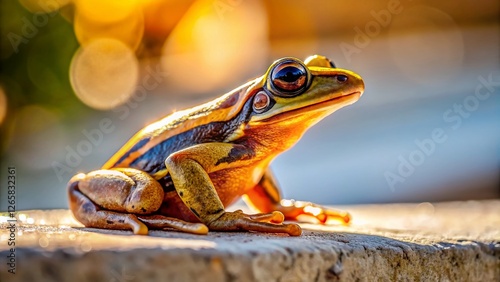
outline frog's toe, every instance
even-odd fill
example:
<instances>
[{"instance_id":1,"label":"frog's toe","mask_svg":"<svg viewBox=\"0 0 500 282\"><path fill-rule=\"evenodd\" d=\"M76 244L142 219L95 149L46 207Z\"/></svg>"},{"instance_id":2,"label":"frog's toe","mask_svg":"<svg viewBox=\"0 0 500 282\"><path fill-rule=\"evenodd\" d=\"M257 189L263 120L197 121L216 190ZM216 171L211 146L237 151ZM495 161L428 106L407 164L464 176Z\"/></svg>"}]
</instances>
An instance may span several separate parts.
<instances>
[{"instance_id":1,"label":"frog's toe","mask_svg":"<svg viewBox=\"0 0 500 282\"><path fill-rule=\"evenodd\" d=\"M242 221L238 223L238 227L245 230L250 231L258 232L273 233L286 233L292 236L300 236L302 232L301 227L297 224L293 223L285 224L276 224L264 222L258 222L248 219Z\"/></svg>"},{"instance_id":2,"label":"frog's toe","mask_svg":"<svg viewBox=\"0 0 500 282\"><path fill-rule=\"evenodd\" d=\"M130 224L133 230L133 233L136 235L148 235L148 227L141 222L132 222L128 223Z\"/></svg>"},{"instance_id":3,"label":"frog's toe","mask_svg":"<svg viewBox=\"0 0 500 282\"><path fill-rule=\"evenodd\" d=\"M261 213L257 214L249 215L249 218L255 221L264 222L278 223L282 223L284 221L285 217L282 212L276 211L274 211L270 213Z\"/></svg>"},{"instance_id":4,"label":"frog's toe","mask_svg":"<svg viewBox=\"0 0 500 282\"><path fill-rule=\"evenodd\" d=\"M277 208L282 211L287 219L296 220L302 220L298 217L306 217L302 219L307 220L308 217L316 220L325 225L329 221L336 221L341 223L347 226L351 221L351 216L348 212L331 208L326 207L309 202L298 201L290 200L282 200L281 205Z\"/></svg>"},{"instance_id":5,"label":"frog's toe","mask_svg":"<svg viewBox=\"0 0 500 282\"><path fill-rule=\"evenodd\" d=\"M351 223L352 218L350 214L348 212L339 210L329 209L325 209L324 212L324 216L325 214L326 218L325 222L329 220L333 220L341 222L343 224L347 225Z\"/></svg>"},{"instance_id":6,"label":"frog's toe","mask_svg":"<svg viewBox=\"0 0 500 282\"><path fill-rule=\"evenodd\" d=\"M210 230L219 231L248 231L272 233L286 233L292 236L299 236L302 232L301 227L297 224L293 223L287 224L282 223L284 216L281 212L274 212L265 214L247 215L240 211L234 212L226 212L216 220L208 224ZM275 221L280 221L277 223L271 223Z\"/></svg>"},{"instance_id":7,"label":"frog's toe","mask_svg":"<svg viewBox=\"0 0 500 282\"><path fill-rule=\"evenodd\" d=\"M321 224L325 224L329 221L336 221L348 226L351 220L351 217L349 213L344 211L327 208L320 208L316 206L311 206L311 210L306 207L304 209L304 215L313 217L317 219Z\"/></svg>"},{"instance_id":8,"label":"frog's toe","mask_svg":"<svg viewBox=\"0 0 500 282\"><path fill-rule=\"evenodd\" d=\"M151 228L155 229L159 229L172 228L184 232L201 235L206 235L209 231L208 227L204 224L200 223L193 223L184 221L176 218L168 217L161 215L152 215L150 216L138 216L139 219Z\"/></svg>"}]
</instances>

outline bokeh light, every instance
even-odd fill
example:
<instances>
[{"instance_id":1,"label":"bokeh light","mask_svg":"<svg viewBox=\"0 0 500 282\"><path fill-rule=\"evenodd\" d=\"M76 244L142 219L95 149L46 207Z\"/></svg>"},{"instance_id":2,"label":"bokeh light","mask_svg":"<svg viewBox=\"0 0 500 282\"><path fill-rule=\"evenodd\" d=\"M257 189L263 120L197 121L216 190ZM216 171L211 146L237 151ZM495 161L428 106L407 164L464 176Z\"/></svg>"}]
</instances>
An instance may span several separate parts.
<instances>
[{"instance_id":1,"label":"bokeh light","mask_svg":"<svg viewBox=\"0 0 500 282\"><path fill-rule=\"evenodd\" d=\"M198 1L190 8L169 37L164 46L162 64L171 76L171 83L186 91L201 93L228 86L228 77L232 81L240 81L245 80L255 74L248 71L265 67L268 54L267 25L267 18L263 7L260 1L242 1L226 10L217 10L213 1Z\"/></svg>"},{"instance_id":2,"label":"bokeh light","mask_svg":"<svg viewBox=\"0 0 500 282\"><path fill-rule=\"evenodd\" d=\"M100 38L113 38L121 41L133 49L137 49L141 41L144 30L144 20L141 7L138 0L112 0L108 1L88 0L76 0L76 11L74 21L74 28L78 41L83 45L89 44L93 40Z\"/></svg>"},{"instance_id":3,"label":"bokeh light","mask_svg":"<svg viewBox=\"0 0 500 282\"><path fill-rule=\"evenodd\" d=\"M138 62L133 51L126 45L120 41L115 39L104 38L96 40L87 45L80 48L75 55L71 64L70 71L70 78L71 84L78 98L87 105L93 108L105 110L113 108L127 101L134 92L138 79L139 71Z\"/></svg>"},{"instance_id":4,"label":"bokeh light","mask_svg":"<svg viewBox=\"0 0 500 282\"><path fill-rule=\"evenodd\" d=\"M446 84L450 79L461 71L464 55L464 44L461 32L451 16L435 8L424 6L415 6L405 11L405 17L401 17L395 18L390 31L391 35L389 39L391 54L397 66L407 77L422 84L431 85ZM409 28L417 32L406 32L400 35L401 30L408 31Z\"/></svg>"},{"instance_id":5,"label":"bokeh light","mask_svg":"<svg viewBox=\"0 0 500 282\"><path fill-rule=\"evenodd\" d=\"M163 43L172 30L178 23L195 0L185 0L181 1L175 0L143 0L141 2L144 15L145 25L145 40L150 44ZM149 50L153 52L157 50ZM157 45L153 48L156 49Z\"/></svg>"},{"instance_id":6,"label":"bokeh light","mask_svg":"<svg viewBox=\"0 0 500 282\"><path fill-rule=\"evenodd\" d=\"M4 90L0 85L0 125L2 124L7 112L7 98Z\"/></svg>"},{"instance_id":7,"label":"bokeh light","mask_svg":"<svg viewBox=\"0 0 500 282\"><path fill-rule=\"evenodd\" d=\"M137 10L139 2L138 0L110 0L106 1L92 0L74 0L77 8L77 13L82 14L91 21L104 23L109 22L114 22L123 20L127 19L134 14L134 10Z\"/></svg>"}]
</instances>

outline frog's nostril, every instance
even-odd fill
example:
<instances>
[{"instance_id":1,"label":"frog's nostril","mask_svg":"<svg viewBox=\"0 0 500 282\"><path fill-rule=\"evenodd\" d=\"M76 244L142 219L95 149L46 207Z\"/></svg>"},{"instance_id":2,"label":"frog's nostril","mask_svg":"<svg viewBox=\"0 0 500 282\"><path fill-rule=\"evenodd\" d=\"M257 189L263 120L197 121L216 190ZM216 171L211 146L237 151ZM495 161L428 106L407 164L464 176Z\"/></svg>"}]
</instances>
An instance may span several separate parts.
<instances>
[{"instance_id":1,"label":"frog's nostril","mask_svg":"<svg viewBox=\"0 0 500 282\"><path fill-rule=\"evenodd\" d=\"M344 75L337 75L336 77L337 81L341 82L342 83L347 81L348 79L348 77Z\"/></svg>"}]
</instances>

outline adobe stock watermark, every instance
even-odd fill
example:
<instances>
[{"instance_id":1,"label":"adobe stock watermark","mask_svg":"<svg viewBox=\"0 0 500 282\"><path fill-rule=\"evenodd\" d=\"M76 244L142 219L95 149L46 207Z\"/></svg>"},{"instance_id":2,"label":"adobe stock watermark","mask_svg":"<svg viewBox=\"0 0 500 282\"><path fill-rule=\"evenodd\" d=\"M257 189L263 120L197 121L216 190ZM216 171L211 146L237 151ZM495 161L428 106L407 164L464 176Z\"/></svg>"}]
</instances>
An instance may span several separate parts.
<instances>
[{"instance_id":1,"label":"adobe stock watermark","mask_svg":"<svg viewBox=\"0 0 500 282\"><path fill-rule=\"evenodd\" d=\"M99 121L97 128L93 128L89 130L83 129L81 132L84 138L79 141L74 147L68 145L65 148L66 154L63 162L53 161L51 165L59 181L63 182L65 174L71 175L75 174L75 169L81 165L85 157L91 154L95 148L101 145L104 139L105 135L112 133L116 128L115 124L111 118L104 118ZM160 64L157 64L155 68L146 67L146 74L143 78L140 85L136 87L135 93L128 101L118 108L113 109L114 112L119 113L118 120L126 120L130 115L132 110L138 107L140 103L146 99L148 92L153 90L160 85L164 79L169 75L162 70Z\"/></svg>"},{"instance_id":2,"label":"adobe stock watermark","mask_svg":"<svg viewBox=\"0 0 500 282\"><path fill-rule=\"evenodd\" d=\"M370 12L372 19L365 24L363 28L357 26L353 28L356 34L355 35L352 43L342 42L338 45L349 64L353 55L358 54L371 43L372 39L379 35L383 28L387 28L390 24L395 16L401 13L404 8L400 0L389 0L387 4L386 8L378 11L372 10ZM411 1L413 0L406 0Z\"/></svg>"},{"instance_id":3,"label":"adobe stock watermark","mask_svg":"<svg viewBox=\"0 0 500 282\"><path fill-rule=\"evenodd\" d=\"M225 19L225 15L227 12L231 12L243 2L243 0L215 0L212 4L213 8L217 14L220 20L224 20Z\"/></svg>"},{"instance_id":4,"label":"adobe stock watermark","mask_svg":"<svg viewBox=\"0 0 500 282\"><path fill-rule=\"evenodd\" d=\"M496 87L500 87L500 76L495 81L491 73L487 78L481 76L477 77L479 82L473 94L466 96L460 103L456 103L450 108L444 112L442 116L443 120L449 127L437 127L432 130L430 137L423 139L415 139L414 142L416 148L405 156L401 155L398 156L399 163L394 172L389 170L385 171L384 176L389 187L394 193L396 184L403 183L414 174L417 168L425 163L427 159L435 153L439 146L445 143L450 138L446 132L450 130L456 131L462 126L464 120L469 118L473 112L477 111L481 104L491 97L495 92Z\"/></svg>"},{"instance_id":5,"label":"adobe stock watermark","mask_svg":"<svg viewBox=\"0 0 500 282\"><path fill-rule=\"evenodd\" d=\"M21 34L13 32L8 32L7 37L15 53L19 53L19 44L26 44L34 37L38 34L40 28L42 28L48 24L49 18L53 18L58 12L60 6L62 5L56 0L49 0L45 1L41 1L37 2L40 6L43 11L33 13L31 19L27 17L22 17L21 20L22 23Z\"/></svg>"}]
</instances>

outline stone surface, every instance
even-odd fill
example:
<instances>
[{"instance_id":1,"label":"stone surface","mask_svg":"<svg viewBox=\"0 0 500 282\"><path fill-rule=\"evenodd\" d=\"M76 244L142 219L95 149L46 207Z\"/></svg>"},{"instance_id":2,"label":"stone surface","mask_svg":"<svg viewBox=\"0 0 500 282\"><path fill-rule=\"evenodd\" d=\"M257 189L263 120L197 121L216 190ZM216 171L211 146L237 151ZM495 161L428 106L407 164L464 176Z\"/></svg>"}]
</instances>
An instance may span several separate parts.
<instances>
[{"instance_id":1,"label":"stone surface","mask_svg":"<svg viewBox=\"0 0 500 282\"><path fill-rule=\"evenodd\" d=\"M416 281L500 281L500 200L463 202L377 205L343 207L352 212L354 221L351 226L300 224L306 229L302 237L293 237L271 234L211 232L208 236L199 236L170 231L151 231L149 236L135 236L126 231L114 231L85 228L75 221L68 210L28 211L18 212L15 233L15 274L9 273L8 256L12 254L8 243L11 235L5 214L0 219L0 281L212 281Z\"/></svg>"}]
</instances>

